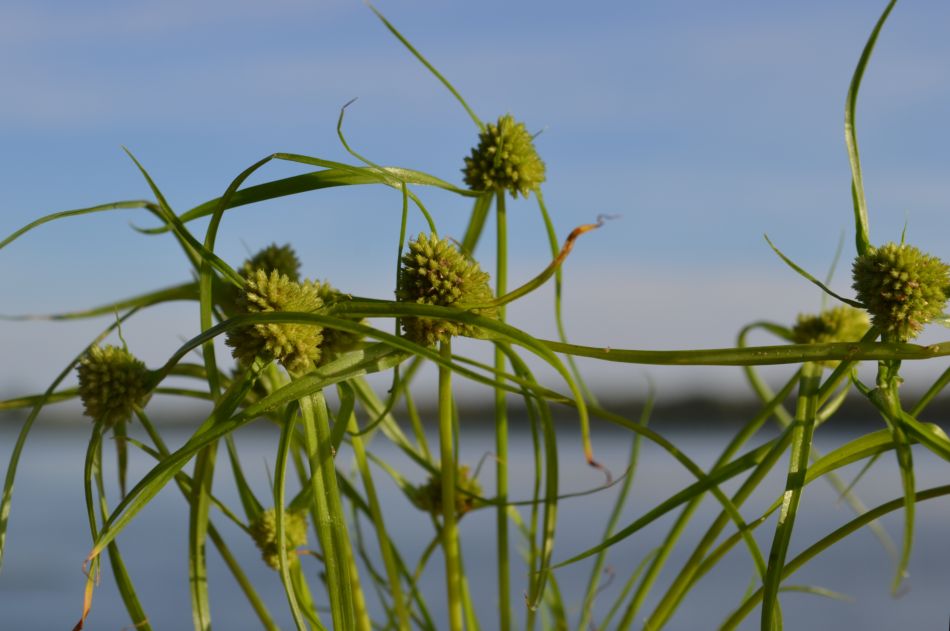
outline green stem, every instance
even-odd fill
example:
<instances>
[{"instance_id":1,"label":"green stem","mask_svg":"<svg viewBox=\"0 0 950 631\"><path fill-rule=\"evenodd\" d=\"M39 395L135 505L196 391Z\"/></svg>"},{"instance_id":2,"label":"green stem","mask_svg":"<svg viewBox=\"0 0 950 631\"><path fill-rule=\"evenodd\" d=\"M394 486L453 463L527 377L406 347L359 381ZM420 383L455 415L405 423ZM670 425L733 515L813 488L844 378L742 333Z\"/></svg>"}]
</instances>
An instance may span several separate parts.
<instances>
[{"instance_id":1,"label":"green stem","mask_svg":"<svg viewBox=\"0 0 950 631\"><path fill-rule=\"evenodd\" d=\"M900 360L878 362L877 389L872 393L872 397L877 399L876 403L890 430L893 439L900 472L905 501L905 519L902 551L892 586L892 593L897 594L906 574L912 549L915 514L915 506L914 497L916 484L910 442L904 428L903 415L898 389L902 380L899 374ZM887 333L881 336L884 342L892 341Z\"/></svg>"},{"instance_id":2,"label":"green stem","mask_svg":"<svg viewBox=\"0 0 950 631\"><path fill-rule=\"evenodd\" d=\"M403 631L408 631L410 624L409 613L403 592L398 568L393 551L392 541L388 536L374 481L371 474L362 438L359 434L355 415L351 414L349 424L352 433L350 441L366 493L366 497L380 549L388 580L388 586L398 622L398 630Z\"/></svg>"},{"instance_id":3,"label":"green stem","mask_svg":"<svg viewBox=\"0 0 950 631\"><path fill-rule=\"evenodd\" d=\"M636 434L632 440L628 460L628 472L624 479L613 508L609 517L602 539L607 539L613 534L620 517L634 480L638 458L641 435ZM606 559L606 549L597 554L588 580L588 584L583 603L581 618L577 629L590 629L595 599L599 590L601 573ZM652 389L640 418L640 423L646 426L653 406L653 394ZM643 563L635 574L639 576Z\"/></svg>"},{"instance_id":4,"label":"green stem","mask_svg":"<svg viewBox=\"0 0 950 631\"><path fill-rule=\"evenodd\" d=\"M626 628L631 625L660 572L663 568L678 539L688 524L692 516L699 506L703 496L699 495L688 503L677 518L660 547L656 551L629 605L625 610L618 628ZM726 465L740 448L756 433L781 404L793 389L798 375L796 374L777 395L767 402L760 412L743 427L721 453L712 468L714 470ZM675 581L668 594L672 593L677 584Z\"/></svg>"},{"instance_id":5,"label":"green stem","mask_svg":"<svg viewBox=\"0 0 950 631\"><path fill-rule=\"evenodd\" d=\"M342 547L341 529L345 527L344 516L338 508L339 500L335 469L329 443L329 431L319 432L320 425L315 418L314 409L322 407L322 394L303 396L299 401L306 448L309 460L312 512L325 563L327 586L334 628L348 631L356 628L352 587ZM331 500L332 495L336 495L336 503Z\"/></svg>"},{"instance_id":6,"label":"green stem","mask_svg":"<svg viewBox=\"0 0 950 631\"><path fill-rule=\"evenodd\" d=\"M209 523L208 534L223 559L260 620L263 627L269 631L274 631L278 629L265 605L213 524ZM136 409L136 415L152 441L158 454L162 458L167 457L170 453L164 441L143 409ZM190 487L190 481L184 473L179 473L175 479L183 495L189 497Z\"/></svg>"},{"instance_id":7,"label":"green stem","mask_svg":"<svg viewBox=\"0 0 950 631\"><path fill-rule=\"evenodd\" d=\"M286 414L281 427L278 449L276 459L273 486L273 498L277 525L276 534L277 550L281 551L278 557L278 569L293 619L298 631L306 631L307 629L300 603L297 598L297 589L291 573L292 568L299 571L299 561L291 564L286 553L286 517L285 504L287 469L287 461L293 444L295 415ZM323 625L314 625L321 629Z\"/></svg>"},{"instance_id":8,"label":"green stem","mask_svg":"<svg viewBox=\"0 0 950 631\"><path fill-rule=\"evenodd\" d=\"M191 506L189 522L189 581L191 589L193 621L196 631L209 631L211 626L207 580L206 541L211 500L211 492L217 448L217 443L213 443L199 453L196 459L191 492L189 499Z\"/></svg>"},{"instance_id":9,"label":"green stem","mask_svg":"<svg viewBox=\"0 0 950 631\"><path fill-rule=\"evenodd\" d=\"M508 494L508 414L505 390L495 387L494 392L496 483L496 527L497 539L499 630L510 631L511 624L509 537L509 532L506 501ZM507 291L507 228L505 191L497 191L497 239L496 296L504 296ZM506 367L505 354L497 344L494 350L494 366L497 375L503 374ZM505 305L497 307L497 316L500 321L505 322Z\"/></svg>"},{"instance_id":10,"label":"green stem","mask_svg":"<svg viewBox=\"0 0 950 631\"><path fill-rule=\"evenodd\" d=\"M449 628L453 631L461 631L463 627L463 615L461 589L461 564L456 513L456 473L457 469L453 441L453 404L451 382L451 369L440 364L438 384L439 418L443 521L441 533L443 551L445 562L449 618ZM443 341L440 345L440 355L447 361L452 358L451 341Z\"/></svg>"},{"instance_id":11,"label":"green stem","mask_svg":"<svg viewBox=\"0 0 950 631\"><path fill-rule=\"evenodd\" d=\"M764 577L761 628L765 631L775 628L780 622L777 611L778 604L777 599L786 557L797 512L804 486L810 451L817 415L818 397L821 373L820 365L809 362L803 365L795 420L792 431L792 447L784 497L769 555L768 568Z\"/></svg>"}]
</instances>

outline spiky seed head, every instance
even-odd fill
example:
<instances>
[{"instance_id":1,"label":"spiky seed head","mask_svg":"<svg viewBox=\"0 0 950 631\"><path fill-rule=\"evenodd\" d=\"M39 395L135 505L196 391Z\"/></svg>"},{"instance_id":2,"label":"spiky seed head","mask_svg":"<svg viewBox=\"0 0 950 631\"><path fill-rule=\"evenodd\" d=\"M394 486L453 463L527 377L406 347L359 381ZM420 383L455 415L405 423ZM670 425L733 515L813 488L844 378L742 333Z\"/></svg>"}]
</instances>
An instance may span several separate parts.
<instances>
[{"instance_id":1,"label":"spiky seed head","mask_svg":"<svg viewBox=\"0 0 950 631\"><path fill-rule=\"evenodd\" d=\"M288 244L280 246L271 244L258 252L244 262L241 270L244 276L251 276L260 268L268 274L275 270L282 275L286 275L291 281L298 282L300 278L300 268L301 264L293 248Z\"/></svg>"},{"instance_id":2,"label":"spiky seed head","mask_svg":"<svg viewBox=\"0 0 950 631\"><path fill-rule=\"evenodd\" d=\"M522 123L516 121L509 113L500 117L495 124L488 124L479 136L479 143L465 160L463 171L465 183L473 190L482 191L507 190L516 198L519 193L526 197L545 180L545 164L540 158L534 146L533 138Z\"/></svg>"},{"instance_id":3,"label":"spiky seed head","mask_svg":"<svg viewBox=\"0 0 950 631\"><path fill-rule=\"evenodd\" d=\"M425 484L415 487L409 486L409 497L414 506L423 511L436 515L441 515L443 510L442 497L442 478L441 471L437 474L431 475ZM458 466L456 480L456 514L460 517L478 506L480 501L476 498L482 494L482 489L476 478L470 477L469 466Z\"/></svg>"},{"instance_id":4,"label":"spiky seed head","mask_svg":"<svg viewBox=\"0 0 950 631\"><path fill-rule=\"evenodd\" d=\"M401 301L463 309L490 302L493 298L489 283L489 275L480 269L477 263L465 257L451 241L432 235L421 234L408 244L408 251L404 254L400 271L400 288L397 292L397 298ZM402 318L402 325L407 338L422 345L430 346L458 335L477 337L480 333L479 329L471 325L432 318ZM492 307L472 308L473 313L488 317L496 317L497 310Z\"/></svg>"},{"instance_id":5,"label":"spiky seed head","mask_svg":"<svg viewBox=\"0 0 950 631\"><path fill-rule=\"evenodd\" d=\"M289 372L297 374L307 371L320 359L320 345L323 338L321 325L297 323L262 323L233 329L228 334L226 342L232 349L232 355L242 363L250 363L258 356L274 359L282 363ZM244 313L300 312L307 313L316 312L324 306L317 285L308 280L296 282L274 270L269 273L260 268L246 278L244 292L238 299L238 309Z\"/></svg>"},{"instance_id":6,"label":"spiky seed head","mask_svg":"<svg viewBox=\"0 0 950 631\"><path fill-rule=\"evenodd\" d=\"M272 508L262 512L249 526L251 536L258 547L266 564L275 570L279 570L280 557L277 541L277 521L276 510ZM307 544L307 524L305 512L301 511L286 511L284 515L285 533L285 544L284 553L288 564L297 561L297 555L290 553L295 549Z\"/></svg>"},{"instance_id":7,"label":"spiky seed head","mask_svg":"<svg viewBox=\"0 0 950 631\"><path fill-rule=\"evenodd\" d=\"M853 342L861 339L870 327L870 321L866 312L849 306L841 306L821 311L819 314L799 314L792 332L794 341L799 344L814 344L844 342ZM839 361L829 360L820 364L833 369L838 365Z\"/></svg>"},{"instance_id":8,"label":"spiky seed head","mask_svg":"<svg viewBox=\"0 0 950 631\"><path fill-rule=\"evenodd\" d=\"M320 346L321 350L321 363L325 363L347 352L357 349L362 339L362 335L328 327L323 327L323 340ZM315 283L319 296L327 307L339 302L348 300L349 296L337 290L327 281ZM342 316L347 319L356 322L362 322L364 318Z\"/></svg>"},{"instance_id":9,"label":"spiky seed head","mask_svg":"<svg viewBox=\"0 0 950 631\"><path fill-rule=\"evenodd\" d=\"M79 395L84 407L84 413L95 420L102 422L108 427L130 419L136 407L144 407L150 396L148 370L143 362L136 358L127 349L109 345L102 347L97 345L90 348L80 361L77 369L79 382Z\"/></svg>"},{"instance_id":10,"label":"spiky seed head","mask_svg":"<svg viewBox=\"0 0 950 631\"><path fill-rule=\"evenodd\" d=\"M870 313L873 324L887 336L903 342L915 338L920 332L924 325L942 313L946 303L950 286L950 267L938 258L924 253L914 246L903 244L888 243L880 247L869 247L865 254L858 256L853 263L853 287L856 291L858 299Z\"/></svg>"}]
</instances>

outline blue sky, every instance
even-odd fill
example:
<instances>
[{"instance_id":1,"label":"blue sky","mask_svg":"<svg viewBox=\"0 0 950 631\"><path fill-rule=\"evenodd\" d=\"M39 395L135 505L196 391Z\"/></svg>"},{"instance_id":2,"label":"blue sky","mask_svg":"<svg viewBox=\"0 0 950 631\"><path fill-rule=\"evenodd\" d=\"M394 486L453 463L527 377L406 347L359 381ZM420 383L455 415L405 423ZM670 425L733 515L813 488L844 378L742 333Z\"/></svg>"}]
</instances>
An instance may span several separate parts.
<instances>
[{"instance_id":1,"label":"blue sky","mask_svg":"<svg viewBox=\"0 0 950 631\"><path fill-rule=\"evenodd\" d=\"M545 195L561 235L605 212L623 216L580 241L566 268L567 324L578 342L617 347L672 348L730 345L742 324L761 317L786 321L818 307L819 295L768 251L763 232L807 268L824 273L842 231L850 231L836 288L848 294L847 268L852 248L848 165L843 140L844 97L854 64L884 2L599 2L579 9L577 3L379 2L378 6L458 88L485 121L509 111L540 134L536 144L549 169ZM127 145L148 168L177 212L221 194L235 175L260 158L277 150L347 161L334 132L340 106L357 96L344 125L353 146L376 162L422 169L454 182L477 133L461 106L400 46L361 2L143 1L78 3L6 0L0 14L0 232L6 234L44 213L150 195L147 186L119 147ZM898 5L880 39L860 96L858 126L874 242L897 240L906 221L909 241L947 259L950 227L950 125L950 6L910 2ZM151 224L143 211L125 211L48 224L1 252L3 313L50 312L88 306L186 280L190 270L170 239L137 235L129 226ZM400 198L390 190L370 188L319 193L229 212L218 240L220 254L234 263L271 241L295 243L307 274L359 294L389 297ZM106 321L83 323L5 323L0 328L4 355L0 392L41 389ZM155 365L196 330L197 313L173 305L129 325L126 336L133 350ZM738 371L690 369L589 368L607 386L629 387L649 371L669 390L732 387L741 382ZM536 206L523 201L512 206L512 283L530 277L544 266L547 253ZM460 236L468 205L447 195L423 191L443 233ZM534 333L553 336L547 292L512 308L512 320ZM267 166L255 182L301 171L291 165ZM491 248L478 252L491 269Z\"/></svg>"}]
</instances>

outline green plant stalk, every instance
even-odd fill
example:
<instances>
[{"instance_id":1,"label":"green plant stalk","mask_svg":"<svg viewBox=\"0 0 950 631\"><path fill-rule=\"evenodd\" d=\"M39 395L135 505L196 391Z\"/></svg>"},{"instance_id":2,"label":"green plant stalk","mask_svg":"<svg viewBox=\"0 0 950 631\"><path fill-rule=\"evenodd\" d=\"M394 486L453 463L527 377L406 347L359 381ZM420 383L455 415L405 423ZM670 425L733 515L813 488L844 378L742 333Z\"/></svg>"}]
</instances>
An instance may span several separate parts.
<instances>
[{"instance_id":1,"label":"green plant stalk","mask_svg":"<svg viewBox=\"0 0 950 631\"><path fill-rule=\"evenodd\" d=\"M287 471L287 460L293 443L295 415L286 414L281 429L275 465L275 477L273 485L273 497L277 524L276 533L277 550L282 551L286 548L285 496ZM300 602L297 597L297 590L291 572L291 568L287 562L286 555L282 553L278 555L279 565L278 569L293 619L298 631L307 631ZM322 629L322 625L318 622L317 627Z\"/></svg>"},{"instance_id":2,"label":"green plant stalk","mask_svg":"<svg viewBox=\"0 0 950 631\"><path fill-rule=\"evenodd\" d=\"M353 608L357 631L370 631L371 625L351 543L349 538L334 460L335 451L332 441L329 413L323 391L319 390L313 395L318 445L328 491L331 510L340 517L335 523L334 533L337 546L342 552L342 556L352 592Z\"/></svg>"},{"instance_id":3,"label":"green plant stalk","mask_svg":"<svg viewBox=\"0 0 950 631\"><path fill-rule=\"evenodd\" d=\"M367 502L379 545L388 581L388 587L398 623L397 628L401 631L408 631L410 627L409 612L402 588L399 571L393 552L393 545L387 531L376 489L369 466L362 437L357 433L358 429L355 415L351 413L349 421L350 428L353 433L350 438L350 443L353 449L357 466L365 488Z\"/></svg>"},{"instance_id":4,"label":"green plant stalk","mask_svg":"<svg viewBox=\"0 0 950 631\"><path fill-rule=\"evenodd\" d=\"M794 426L792 430L792 447L784 497L770 551L768 566L763 583L764 598L761 614L761 629L766 630L773 629L780 621L778 611L778 593L782 578L781 574L785 561L797 512L804 486L810 451L817 416L821 366L815 363L809 362L803 364Z\"/></svg>"},{"instance_id":5,"label":"green plant stalk","mask_svg":"<svg viewBox=\"0 0 950 631\"><path fill-rule=\"evenodd\" d=\"M440 444L440 461L442 492L443 521L441 531L441 541L444 554L449 618L449 627L451 631L461 631L463 627L463 616L461 586L461 563L456 512L456 474L457 468L454 450L453 431L453 403L451 377L452 370L440 364L438 382L439 428ZM452 353L450 341L441 341L440 346L440 355L446 361L450 361Z\"/></svg>"},{"instance_id":6,"label":"green plant stalk","mask_svg":"<svg viewBox=\"0 0 950 631\"><path fill-rule=\"evenodd\" d=\"M287 595L300 605L300 611L318 631L325 629L317 614L306 578L303 573L302 565L298 563L288 569L288 582L284 587L291 590ZM304 440L295 430L291 432L293 447L290 452L298 477L301 488L300 492L291 502L289 507L293 510L301 510L309 504L311 508L311 517L316 528L317 518L312 509L313 503L312 499L313 491L308 472L301 452L305 453Z\"/></svg>"},{"instance_id":7,"label":"green plant stalk","mask_svg":"<svg viewBox=\"0 0 950 631\"><path fill-rule=\"evenodd\" d=\"M866 458L875 458L885 451L895 447L889 430L881 430L854 440L830 453L808 469L806 475L806 485L836 469ZM782 506L781 496L759 517L747 523L744 528L728 537L702 560L692 579L693 584L711 570L719 561L747 532L755 529L767 520L770 515ZM863 518L864 513L857 518Z\"/></svg>"},{"instance_id":8,"label":"green plant stalk","mask_svg":"<svg viewBox=\"0 0 950 631\"><path fill-rule=\"evenodd\" d=\"M559 466L555 428L547 400L539 399L536 406L536 413L532 418L532 438L535 466L535 483L533 491L531 522L528 536L530 541L528 586L525 629L533 629L537 605L542 602L548 584L557 522ZM529 401L527 384L535 384L536 380L527 365L510 346L501 345L518 378L523 376L522 394ZM541 430L545 467L544 494L543 501L539 501L541 473L542 469L537 428ZM537 508L542 503L544 507L540 547L535 541L538 529L538 513ZM510 506L509 516L520 521L520 517L514 506ZM529 405L529 410L535 406Z\"/></svg>"},{"instance_id":9,"label":"green plant stalk","mask_svg":"<svg viewBox=\"0 0 950 631\"><path fill-rule=\"evenodd\" d=\"M822 553L836 543L847 537L869 523L889 513L902 508L905 504L905 499L901 497L880 505L859 516L837 529L802 552L781 569L782 578L785 578L799 569L809 561ZM720 631L730 631L738 626L744 618L748 615L763 596L763 591L761 588L745 600L737 610L720 626ZM913 497L914 503L950 495L950 485L945 485L916 492Z\"/></svg>"},{"instance_id":10,"label":"green plant stalk","mask_svg":"<svg viewBox=\"0 0 950 631\"><path fill-rule=\"evenodd\" d=\"M618 628L628 628L633 622L642 605L673 548L701 501L702 494L689 502L677 518L660 547L655 552L653 558L622 617ZM793 389L799 377L797 372L779 392L768 401L759 413L749 421L725 448L713 466L713 470L726 465L734 455L761 427L780 405Z\"/></svg>"},{"instance_id":11,"label":"green plant stalk","mask_svg":"<svg viewBox=\"0 0 950 631\"><path fill-rule=\"evenodd\" d=\"M634 569L611 608L596 627L596 631L606 631L610 626L610 624L616 615L627 596L639 579L642 573L655 554L655 549L646 555Z\"/></svg>"},{"instance_id":12,"label":"green plant stalk","mask_svg":"<svg viewBox=\"0 0 950 631\"><path fill-rule=\"evenodd\" d=\"M308 395L299 399L302 423L304 430L305 444L310 466L311 510L324 558L328 593L334 629L352 630L357 628L352 587L344 553L339 530L344 527L344 515L335 508L340 499L337 491L337 503L331 502L331 482L336 489L336 474L332 456L329 450L329 431L319 433L314 411L315 407L322 407L322 397L317 405L315 400L320 395ZM320 440L321 433L325 434L326 442Z\"/></svg>"},{"instance_id":13,"label":"green plant stalk","mask_svg":"<svg viewBox=\"0 0 950 631\"><path fill-rule=\"evenodd\" d=\"M508 496L508 412L505 390L495 387L494 393L496 484L496 496L499 503L496 508L497 566L497 585L500 631L510 631L511 625L509 532L506 501ZM500 189L496 195L497 240L496 245L496 296L501 297L507 293L507 227L505 191ZM501 348L496 346L494 350L494 367L498 375L503 374L506 366L505 355ZM497 318L504 323L506 309L504 305L497 307Z\"/></svg>"},{"instance_id":14,"label":"green plant stalk","mask_svg":"<svg viewBox=\"0 0 950 631\"><path fill-rule=\"evenodd\" d=\"M843 498L857 515L863 514L868 509L860 498L853 492L852 487L856 480L849 486L836 472L830 472L825 477L840 498ZM761 378L753 366L745 366L743 369L752 388L763 403L770 401L774 396L770 388ZM898 555L894 544L883 525L874 521L870 527L886 552L896 559ZM791 331L781 331L773 324L766 322L756 322L743 328L738 337L737 347L745 347L747 334L755 328L762 328L783 337ZM842 404L848 391L844 388L837 402L825 406L825 400L819 400L818 425L822 424ZM795 421L782 404L775 408L774 417L784 429ZM822 457L821 452L812 446L810 458L813 462Z\"/></svg>"},{"instance_id":15,"label":"green plant stalk","mask_svg":"<svg viewBox=\"0 0 950 631\"><path fill-rule=\"evenodd\" d=\"M372 631L372 625L366 605L365 595L363 591L353 549L347 536L347 544L343 549L352 589L353 593L354 607L354 613L356 621L356 631ZM340 507L342 511L342 503Z\"/></svg>"},{"instance_id":16,"label":"green plant stalk","mask_svg":"<svg viewBox=\"0 0 950 631\"><path fill-rule=\"evenodd\" d=\"M210 631L211 624L207 574L206 542L217 449L217 441L204 449L197 456L194 468L189 526L189 579L192 601L193 622L196 631ZM213 286L214 273L209 259L202 256L199 267L199 306L200 328L203 333L213 326L214 305ZM213 253L216 235L229 198L247 176L270 159L268 158L257 163L243 173L229 186L212 216L207 229L203 245L205 252ZM216 401L220 396L219 377L213 341L207 341L201 348L210 396ZM159 197L159 201L165 206L164 200Z\"/></svg>"},{"instance_id":17,"label":"green plant stalk","mask_svg":"<svg viewBox=\"0 0 950 631\"><path fill-rule=\"evenodd\" d=\"M269 631L277 631L278 627L261 599L244 573L242 569L213 524L209 523L208 534L213 543L241 589L260 620L263 627ZM170 453L166 445L144 410L136 409L136 415L152 441L159 458L166 458ZM184 473L178 473L175 478L176 483L185 498L190 497L191 481Z\"/></svg>"},{"instance_id":18,"label":"green plant stalk","mask_svg":"<svg viewBox=\"0 0 950 631\"><path fill-rule=\"evenodd\" d=\"M655 630L663 627L694 583L699 566L707 551L714 543L729 520L727 513L723 510L705 534L644 625L644 629ZM771 470L791 440L791 431L786 431L774 443L767 454L731 498L732 503L738 507L758 488L760 483Z\"/></svg>"},{"instance_id":19,"label":"green plant stalk","mask_svg":"<svg viewBox=\"0 0 950 631\"><path fill-rule=\"evenodd\" d=\"M97 524L93 507L93 497L92 482L95 481L99 502L100 514L103 520L107 519L108 515L101 465L102 457L102 432L104 428L101 423L96 423L88 447L86 458L84 478L86 499L92 537L96 538ZM151 626L138 598L116 542L112 541L108 547L108 555L118 590L134 627L150 631Z\"/></svg>"},{"instance_id":20,"label":"green plant stalk","mask_svg":"<svg viewBox=\"0 0 950 631\"><path fill-rule=\"evenodd\" d=\"M613 508L607 522L602 539L608 538L612 535L621 515L624 505L634 480L641 439L641 435L636 434L632 440L628 460L628 471L624 479ZM581 618L577 626L578 629L590 629L594 603L600 582L600 577L606 558L606 549L597 554L588 581L588 585L583 602ZM640 422L645 425L648 421L653 405L653 393L651 392L640 418Z\"/></svg>"},{"instance_id":21,"label":"green plant stalk","mask_svg":"<svg viewBox=\"0 0 950 631\"><path fill-rule=\"evenodd\" d=\"M904 534L901 555L892 585L892 593L897 594L906 575L912 549L915 517L915 503L913 499L915 491L915 478L910 443L904 428L903 415L898 389L902 380L899 374L900 360L878 362L877 389L870 394L880 411L893 437L904 492L905 506ZM887 334L883 334L882 341L889 341Z\"/></svg>"},{"instance_id":22,"label":"green plant stalk","mask_svg":"<svg viewBox=\"0 0 950 631\"><path fill-rule=\"evenodd\" d=\"M193 483L189 500L190 507L189 524L189 583L192 600L192 616L196 631L208 631L211 627L210 610L209 606L206 555L206 540L211 500L211 490L218 443L213 443L201 451L196 458L193 475Z\"/></svg>"}]
</instances>

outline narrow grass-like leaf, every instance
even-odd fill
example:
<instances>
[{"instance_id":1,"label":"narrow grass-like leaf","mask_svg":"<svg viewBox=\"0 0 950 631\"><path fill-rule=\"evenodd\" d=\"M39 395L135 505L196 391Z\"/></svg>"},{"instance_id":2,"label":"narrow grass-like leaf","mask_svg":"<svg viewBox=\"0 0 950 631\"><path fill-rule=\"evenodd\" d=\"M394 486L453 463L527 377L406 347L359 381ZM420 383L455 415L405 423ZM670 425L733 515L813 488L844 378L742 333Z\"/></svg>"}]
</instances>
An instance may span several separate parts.
<instances>
[{"instance_id":1,"label":"narrow grass-like leaf","mask_svg":"<svg viewBox=\"0 0 950 631\"><path fill-rule=\"evenodd\" d=\"M367 1L367 5L387 28L419 62L423 64L449 91L460 103L475 123L480 129L484 129L484 125L458 92L446 78L410 43L371 3Z\"/></svg>"},{"instance_id":2,"label":"narrow grass-like leaf","mask_svg":"<svg viewBox=\"0 0 950 631\"><path fill-rule=\"evenodd\" d=\"M847 362L870 360L921 360L950 355L950 342L925 345L901 343L866 342L814 344L794 344L774 346L758 346L743 348L723 348L684 350L647 350L584 346L546 340L538 340L552 351L613 362L658 365L700 365L731 366L796 364L811 361L837 360Z\"/></svg>"},{"instance_id":3,"label":"narrow grass-like leaf","mask_svg":"<svg viewBox=\"0 0 950 631\"><path fill-rule=\"evenodd\" d=\"M208 533L210 538L264 627L268 631L277 631L277 627L265 605L213 524L209 522ZM136 409L135 414L155 445L154 449L148 448L134 440L129 440L159 461L168 456L169 451L163 440L146 413L140 409ZM248 527L222 503L212 496L212 501L219 510L236 525L247 533ZM185 473L180 472L174 477L182 493L186 498L190 496L191 481Z\"/></svg>"},{"instance_id":4,"label":"narrow grass-like leaf","mask_svg":"<svg viewBox=\"0 0 950 631\"><path fill-rule=\"evenodd\" d=\"M811 560L835 544L839 542L869 523L889 513L904 507L904 498L901 497L882 504L853 519L806 549L786 564L781 573L783 579L788 577ZM734 630L761 600L764 592L760 589L742 603L735 613L726 620L720 628L724 631ZM950 485L944 485L916 492L913 499L915 503L950 495Z\"/></svg>"},{"instance_id":5,"label":"narrow grass-like leaf","mask_svg":"<svg viewBox=\"0 0 950 631\"><path fill-rule=\"evenodd\" d=\"M795 263L777 248L772 242L767 235L763 235L765 239L774 252L791 268L805 278L817 286L825 293L844 303L856 308L863 309L864 305L857 301L845 298L831 290L827 285L816 278Z\"/></svg>"},{"instance_id":6,"label":"narrow grass-like leaf","mask_svg":"<svg viewBox=\"0 0 950 631\"><path fill-rule=\"evenodd\" d=\"M818 396L821 368L819 364L807 363L802 368L798 399L798 407L792 431L791 453L782 505L770 551L767 570L763 580L764 597L761 618L761 629L772 629L781 620L777 601L783 568L805 482L813 433L817 418Z\"/></svg>"},{"instance_id":7,"label":"narrow grass-like leaf","mask_svg":"<svg viewBox=\"0 0 950 631\"><path fill-rule=\"evenodd\" d=\"M664 540L657 550L619 623L620 628L625 628L633 623L676 543L700 504L703 495L698 495L689 501L669 530ZM762 426L769 417L776 411L791 392L799 378L797 372L777 394L772 396L760 411L739 431L722 452L712 467L716 469L728 463L735 454Z\"/></svg>"},{"instance_id":8,"label":"narrow grass-like leaf","mask_svg":"<svg viewBox=\"0 0 950 631\"><path fill-rule=\"evenodd\" d=\"M461 243L461 250L470 257L473 256L484 228L491 206L491 202L494 197L491 192L484 192L474 199L473 207L465 233Z\"/></svg>"},{"instance_id":9,"label":"narrow grass-like leaf","mask_svg":"<svg viewBox=\"0 0 950 631\"><path fill-rule=\"evenodd\" d=\"M147 200L132 200L109 203L91 207L57 212L46 215L34 221L27 224L14 232L0 242L0 249L5 247L26 233L37 227L55 220L76 216L80 216L89 214L114 210L126 209L147 208L155 204Z\"/></svg>"},{"instance_id":10,"label":"narrow grass-like leaf","mask_svg":"<svg viewBox=\"0 0 950 631\"><path fill-rule=\"evenodd\" d=\"M45 315L39 314L17 315L0 315L0 320L20 321L25 320L70 320L94 317L106 315L113 316L117 312L121 312L133 308L142 308L167 302L185 300L198 300L198 285L194 281L171 287L85 310Z\"/></svg>"},{"instance_id":11,"label":"narrow grass-like leaf","mask_svg":"<svg viewBox=\"0 0 950 631\"><path fill-rule=\"evenodd\" d=\"M609 538L613 533L619 520L623 508L634 480L639 451L641 436L637 433L632 440L628 460L628 468L630 472L625 478L607 521L602 539ZM589 628L593 613L594 600L600 584L600 578L606 558L606 549L597 554L589 575L578 628L583 629ZM650 389L639 422L645 426L648 422L653 408L655 397L655 392L651 384Z\"/></svg>"},{"instance_id":12,"label":"narrow grass-like leaf","mask_svg":"<svg viewBox=\"0 0 950 631\"><path fill-rule=\"evenodd\" d=\"M350 441L366 494L367 504L372 519L388 581L387 586L395 610L396 628L400 631L408 631L410 627L409 611L404 597L397 563L393 552L394 544L388 532L374 482L370 470L362 437L356 433L356 418L351 409L347 414L338 416L337 422L343 425L349 418L349 423L354 433ZM349 388L350 396L353 396L353 389Z\"/></svg>"},{"instance_id":13,"label":"narrow grass-like leaf","mask_svg":"<svg viewBox=\"0 0 950 631\"><path fill-rule=\"evenodd\" d=\"M772 441L749 452L726 465L718 468L708 474L698 473L699 480L668 498L623 529L594 546L557 564L553 565L551 569L558 569L589 557L626 538L645 527L663 515L703 493L714 488L719 484L766 460L769 455L786 443ZM726 502L732 507L732 502ZM734 505L731 510L736 511Z\"/></svg>"},{"instance_id":14,"label":"narrow grass-like leaf","mask_svg":"<svg viewBox=\"0 0 950 631\"><path fill-rule=\"evenodd\" d=\"M855 113L858 94L864 74L882 27L896 4L896 0L890 0L875 26L862 52L852 77L846 99L845 114L845 139L852 176L851 186L854 210L857 255L863 255L870 246L868 214L861 169L855 123Z\"/></svg>"},{"instance_id":15,"label":"narrow grass-like leaf","mask_svg":"<svg viewBox=\"0 0 950 631\"><path fill-rule=\"evenodd\" d=\"M299 631L307 631L307 625L300 608L293 585L286 553L286 517L285 504L287 461L293 442L294 434L293 428L296 421L295 415L285 414L281 428L275 465L275 475L273 487L273 499L277 521L276 540L278 553L279 572L293 620Z\"/></svg>"},{"instance_id":16,"label":"narrow grass-like leaf","mask_svg":"<svg viewBox=\"0 0 950 631\"><path fill-rule=\"evenodd\" d=\"M157 207L152 208L153 212L163 219L178 239L195 268L200 271L201 261L207 261L225 278L239 287L243 285L243 279L229 266L212 252L208 251L187 229L171 209L161 192L149 174L129 150L125 149L126 153L135 164L155 195L159 203Z\"/></svg>"}]
</instances>

